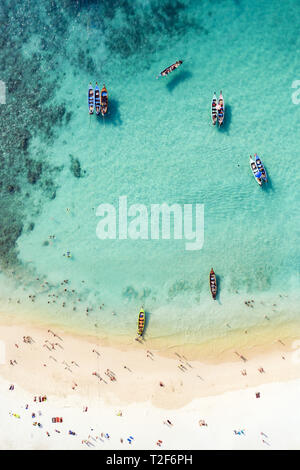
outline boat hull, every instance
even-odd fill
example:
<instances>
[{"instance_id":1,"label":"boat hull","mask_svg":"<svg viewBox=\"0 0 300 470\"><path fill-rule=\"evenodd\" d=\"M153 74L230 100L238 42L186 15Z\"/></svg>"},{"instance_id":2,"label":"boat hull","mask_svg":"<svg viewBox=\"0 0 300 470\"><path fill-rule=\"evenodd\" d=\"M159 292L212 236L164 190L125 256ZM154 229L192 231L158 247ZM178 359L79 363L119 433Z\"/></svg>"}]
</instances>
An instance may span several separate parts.
<instances>
[{"instance_id":1,"label":"boat hull","mask_svg":"<svg viewBox=\"0 0 300 470\"><path fill-rule=\"evenodd\" d=\"M213 125L217 125L216 124L218 118L217 107L217 100L216 93L214 93L212 101L211 114L212 112L212 121Z\"/></svg>"},{"instance_id":2,"label":"boat hull","mask_svg":"<svg viewBox=\"0 0 300 470\"><path fill-rule=\"evenodd\" d=\"M137 329L137 335L141 337L143 335L145 326L145 313L144 309L141 309L139 313Z\"/></svg>"},{"instance_id":3,"label":"boat hull","mask_svg":"<svg viewBox=\"0 0 300 470\"><path fill-rule=\"evenodd\" d=\"M107 90L104 84L100 94L100 107L102 116L103 116L107 113L108 109L108 95Z\"/></svg>"},{"instance_id":4,"label":"boat hull","mask_svg":"<svg viewBox=\"0 0 300 470\"><path fill-rule=\"evenodd\" d=\"M93 114L94 112L94 90L91 84L89 85L88 94L88 104L89 114Z\"/></svg>"},{"instance_id":5,"label":"boat hull","mask_svg":"<svg viewBox=\"0 0 300 470\"><path fill-rule=\"evenodd\" d=\"M258 169L255 162L251 156L250 157L250 162L249 160L251 170L254 177L257 183L258 183L261 187L263 182L262 182L261 178L257 178L256 175L259 170Z\"/></svg>"},{"instance_id":6,"label":"boat hull","mask_svg":"<svg viewBox=\"0 0 300 470\"><path fill-rule=\"evenodd\" d=\"M95 87L94 94L94 103L96 114L99 115L101 111L100 98L100 90L98 85L97 82Z\"/></svg>"},{"instance_id":7,"label":"boat hull","mask_svg":"<svg viewBox=\"0 0 300 470\"><path fill-rule=\"evenodd\" d=\"M217 286L217 281L216 276L213 270L214 269L211 269L209 277L209 281L211 294L214 300L216 299L218 287Z\"/></svg>"},{"instance_id":8,"label":"boat hull","mask_svg":"<svg viewBox=\"0 0 300 470\"><path fill-rule=\"evenodd\" d=\"M265 182L269 181L268 180L266 171L264 166L261 160L256 153L254 156L256 165L259 171L261 171L262 175L261 179Z\"/></svg>"},{"instance_id":9,"label":"boat hull","mask_svg":"<svg viewBox=\"0 0 300 470\"><path fill-rule=\"evenodd\" d=\"M225 116L225 104L223 96L221 90L218 102L218 122L220 128L223 125Z\"/></svg>"}]
</instances>

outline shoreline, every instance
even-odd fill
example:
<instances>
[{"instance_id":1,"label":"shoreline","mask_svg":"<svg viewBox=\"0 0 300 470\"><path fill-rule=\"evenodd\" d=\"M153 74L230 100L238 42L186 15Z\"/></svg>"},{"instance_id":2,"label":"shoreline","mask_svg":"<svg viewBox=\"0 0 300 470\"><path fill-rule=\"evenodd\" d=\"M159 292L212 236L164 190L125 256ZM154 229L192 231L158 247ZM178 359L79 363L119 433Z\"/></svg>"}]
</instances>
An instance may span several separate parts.
<instances>
[{"instance_id":1,"label":"shoreline","mask_svg":"<svg viewBox=\"0 0 300 470\"><path fill-rule=\"evenodd\" d=\"M59 396L65 396L66 392L72 393L73 382L79 385L74 392L86 396L96 396L100 393L104 401L125 404L148 401L160 408L179 408L200 397L211 396L273 382L283 382L300 378L300 368L297 362L297 350L294 342L297 338L296 332L294 338L282 336L278 338L273 335L272 341L240 347L233 343L229 349L224 350L222 344L211 344L210 349L215 354L209 355L207 345L199 352L193 345L182 347L174 344L170 347L155 347L155 342L147 341L141 344L133 340L121 343L106 341L99 337L79 335L58 328L52 325L27 325L11 316L7 317L5 322L3 317L0 326L0 338L5 338L6 362L0 366L0 376L33 393L49 393ZM118 380L111 382L105 374L105 369L113 370ZM23 336L30 336L34 339L34 344L25 344L22 340ZM17 365L10 365L9 360L17 360ZM101 380L93 376L93 371L100 375ZM58 337L47 331L51 329ZM51 351L51 344L57 343ZM259 368L263 368L264 372L260 373ZM241 375L245 369L247 375ZM72 361L79 366L71 365ZM253 340L258 338L253 334ZM160 386L161 381L165 386Z\"/></svg>"},{"instance_id":2,"label":"shoreline","mask_svg":"<svg viewBox=\"0 0 300 470\"><path fill-rule=\"evenodd\" d=\"M147 333L143 338L142 344L149 349L154 349L161 357L173 358L176 351L182 354L187 354L190 360L200 361L206 364L216 364L230 362L234 353L237 349L241 354L253 358L257 355L261 355L278 350L278 343L282 343L289 348L300 336L300 323L293 319L288 322L267 322L263 325L250 325L247 329L226 327L220 335L196 341L189 336L173 334L148 337ZM141 350L140 344L135 340L136 336L134 329L132 335L126 334L111 334L102 330L94 327L93 331L85 325L80 329L77 324L67 326L63 323L54 322L44 314L38 318L34 315L29 315L27 310L25 316L21 317L19 312L6 314L0 306L0 326L20 326L37 328L39 330L51 328L68 335L91 343L100 342L102 346L124 351L128 350L137 351Z\"/></svg>"},{"instance_id":3,"label":"shoreline","mask_svg":"<svg viewBox=\"0 0 300 470\"><path fill-rule=\"evenodd\" d=\"M60 329L79 335L101 337L108 345L121 344L127 345L131 342L136 330L137 313L142 305L146 312L146 325L144 337L151 346L160 349L165 349L176 344L182 347L188 344L189 350L194 356L193 349L205 350L205 356L209 348L204 345L210 343L224 343L220 352L228 349L227 340L242 348L246 343L264 344L272 341L272 336L297 337L300 332L298 321L300 298L295 289L287 294L271 291L251 293L247 292L234 293L229 291L223 285L220 299L212 302L211 295L207 292L196 302L194 298L179 299L158 305L142 300L128 303L124 302L123 308L117 303L104 305L88 299L86 293L83 298L79 292L73 293L72 286L45 287L45 283L35 281L36 285L24 288L19 284L14 287L12 283L0 300L0 312L6 312L37 326L52 324ZM248 334L248 341L245 330Z\"/></svg>"}]
</instances>

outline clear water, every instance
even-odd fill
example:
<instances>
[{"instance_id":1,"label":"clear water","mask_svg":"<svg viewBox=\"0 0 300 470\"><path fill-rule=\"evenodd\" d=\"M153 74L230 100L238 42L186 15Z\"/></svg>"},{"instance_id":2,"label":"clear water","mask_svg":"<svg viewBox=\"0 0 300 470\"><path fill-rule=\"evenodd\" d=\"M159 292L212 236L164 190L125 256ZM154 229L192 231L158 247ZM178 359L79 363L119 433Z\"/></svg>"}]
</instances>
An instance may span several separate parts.
<instances>
[{"instance_id":1,"label":"clear water","mask_svg":"<svg viewBox=\"0 0 300 470\"><path fill-rule=\"evenodd\" d=\"M300 107L292 103L292 81L299 79L300 5L297 0L197 2L156 1L40 2L22 1L4 1L0 11L5 27L1 32L3 80L7 82L7 105L1 105L1 206L2 306L27 310L65 324L91 328L96 324L109 334L134 334L138 309L144 304L149 320L145 337L181 335L187 343L223 334L227 322L235 329L263 325L267 314L273 321L272 325L298 320L299 312L299 137ZM205 241L202 251L185 251L183 241L100 240L96 237L97 217L94 211L101 202L117 205L119 196L127 195L129 203L205 204ZM109 95L109 113L105 119L87 115L87 88L90 81L106 84ZM223 90L226 108L225 126L220 131L211 125L210 109L213 92ZM255 182L249 168L249 153L261 155L269 176L269 183L261 189ZM220 294L214 303L209 293L208 274L212 265L219 278ZM156 80L157 73L178 59L185 61L181 67L167 77ZM245 307L244 300L255 299L255 308ZM62 255L71 251L71 259ZM28 295L36 295L34 303Z\"/></svg>"}]
</instances>

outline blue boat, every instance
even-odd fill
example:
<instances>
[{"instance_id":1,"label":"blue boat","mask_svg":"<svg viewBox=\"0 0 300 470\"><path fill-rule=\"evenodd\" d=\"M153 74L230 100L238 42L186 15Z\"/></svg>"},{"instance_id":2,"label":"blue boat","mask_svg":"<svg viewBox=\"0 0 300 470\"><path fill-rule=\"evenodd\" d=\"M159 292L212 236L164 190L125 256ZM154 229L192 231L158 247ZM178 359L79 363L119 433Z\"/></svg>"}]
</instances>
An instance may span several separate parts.
<instances>
[{"instance_id":1,"label":"blue boat","mask_svg":"<svg viewBox=\"0 0 300 470\"><path fill-rule=\"evenodd\" d=\"M261 179L265 182L267 182L268 181L266 171L263 164L261 160L258 156L257 154L254 155L255 159L256 165L258 169L261 173Z\"/></svg>"},{"instance_id":2,"label":"blue boat","mask_svg":"<svg viewBox=\"0 0 300 470\"><path fill-rule=\"evenodd\" d=\"M257 169L256 163L253 159L251 155L250 156L250 166L254 177L257 183L258 183L261 187L263 183L262 176L262 175L258 168Z\"/></svg>"},{"instance_id":3,"label":"blue boat","mask_svg":"<svg viewBox=\"0 0 300 470\"><path fill-rule=\"evenodd\" d=\"M97 81L96 84L94 92L94 96L95 110L97 115L99 115L101 110L100 101L100 91Z\"/></svg>"},{"instance_id":4,"label":"blue boat","mask_svg":"<svg viewBox=\"0 0 300 470\"><path fill-rule=\"evenodd\" d=\"M89 113L90 115L94 113L94 90L90 82L88 92L88 101Z\"/></svg>"}]
</instances>

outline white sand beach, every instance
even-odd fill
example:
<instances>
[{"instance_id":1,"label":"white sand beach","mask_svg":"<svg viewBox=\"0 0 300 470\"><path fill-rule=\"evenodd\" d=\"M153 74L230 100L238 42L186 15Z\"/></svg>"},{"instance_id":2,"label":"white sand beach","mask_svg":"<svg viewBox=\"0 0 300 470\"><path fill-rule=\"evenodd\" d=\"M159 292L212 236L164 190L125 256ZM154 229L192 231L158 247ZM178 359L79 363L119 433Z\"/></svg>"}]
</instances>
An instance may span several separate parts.
<instances>
[{"instance_id":1,"label":"white sand beach","mask_svg":"<svg viewBox=\"0 0 300 470\"><path fill-rule=\"evenodd\" d=\"M296 431L300 416L298 401L300 386L300 364L297 343L290 344L281 340L274 342L268 350L249 354L232 350L232 362L207 363L197 360L190 361L181 351L172 352L171 357L166 357L155 350L149 350L146 344L137 344L114 348L102 345L96 337L84 338L55 329L21 324L11 318L0 326L2 346L0 373L1 400L0 415L1 422L0 449L121 449L125 448L150 449L300 449L300 438ZM63 423L52 423L52 417L63 417ZM43 396L48 398L44 401L38 401ZM161 446L157 445L158 440L162 441Z\"/></svg>"}]
</instances>

